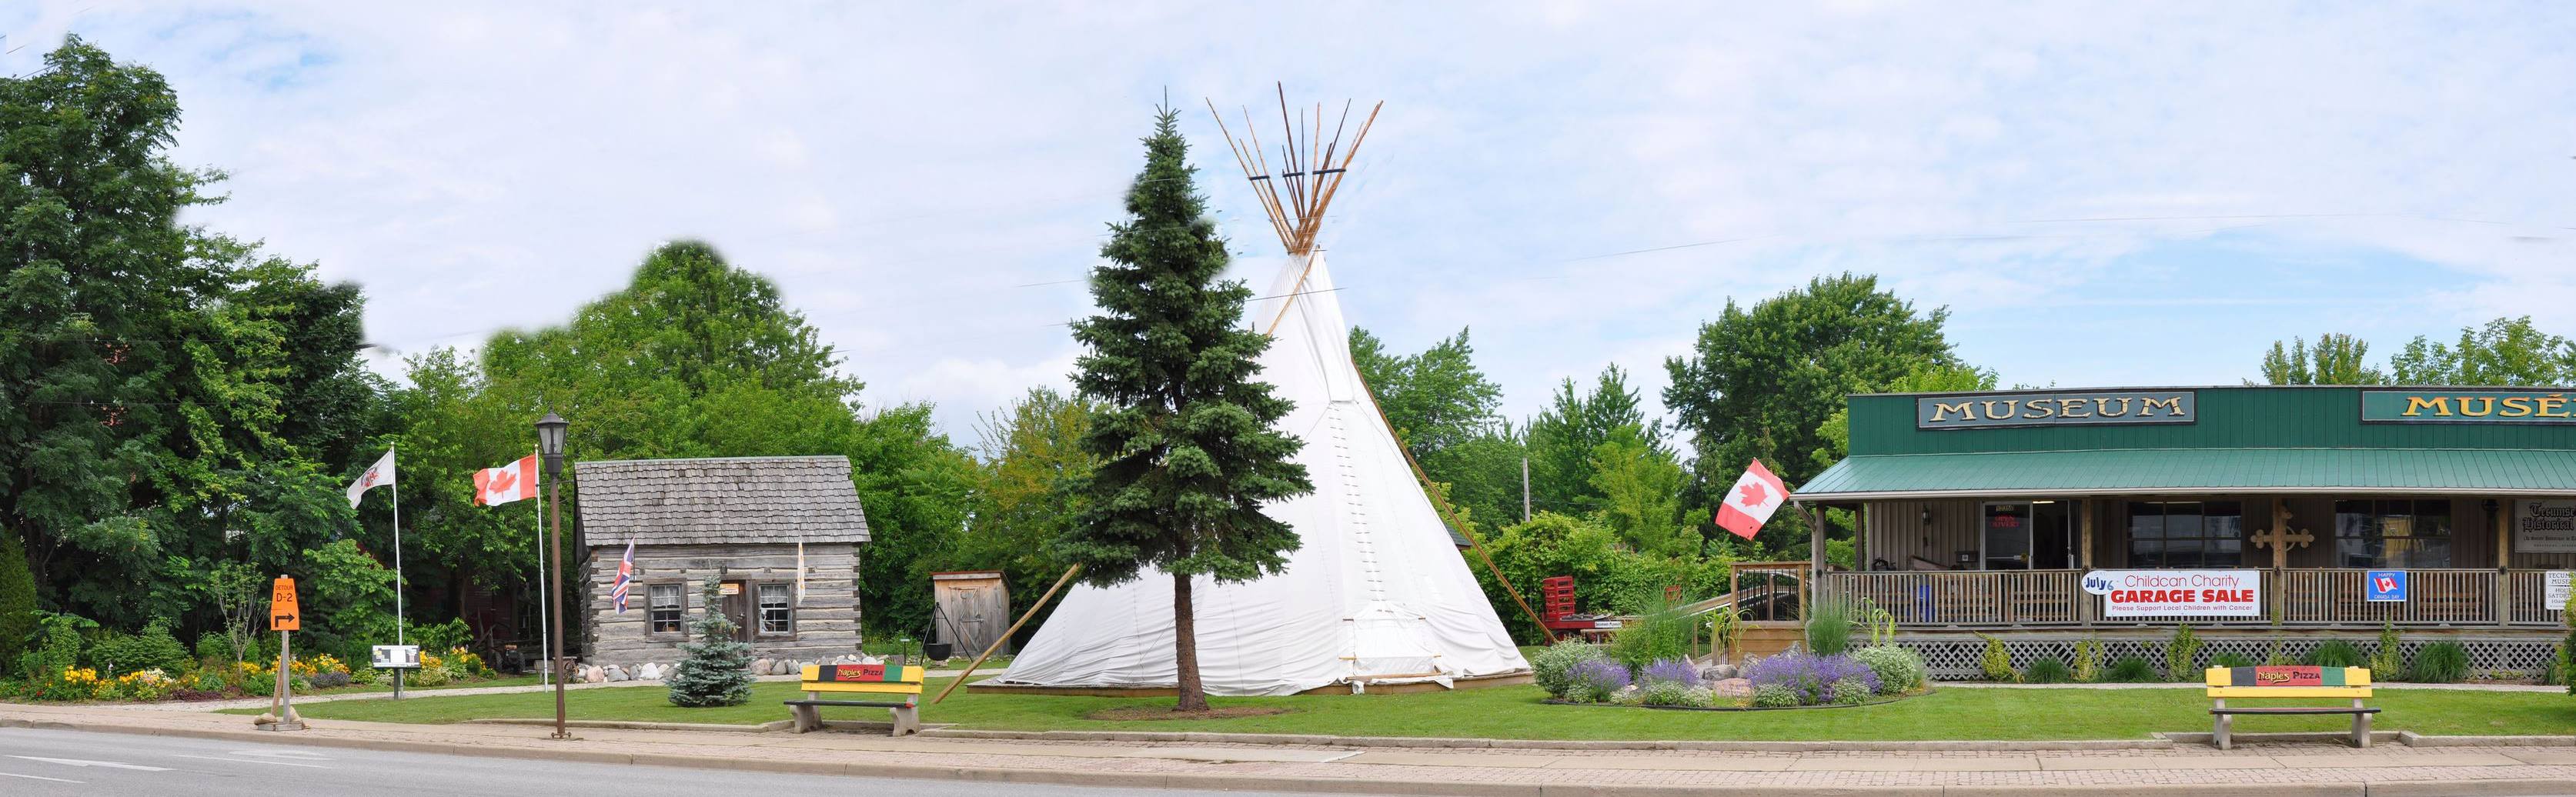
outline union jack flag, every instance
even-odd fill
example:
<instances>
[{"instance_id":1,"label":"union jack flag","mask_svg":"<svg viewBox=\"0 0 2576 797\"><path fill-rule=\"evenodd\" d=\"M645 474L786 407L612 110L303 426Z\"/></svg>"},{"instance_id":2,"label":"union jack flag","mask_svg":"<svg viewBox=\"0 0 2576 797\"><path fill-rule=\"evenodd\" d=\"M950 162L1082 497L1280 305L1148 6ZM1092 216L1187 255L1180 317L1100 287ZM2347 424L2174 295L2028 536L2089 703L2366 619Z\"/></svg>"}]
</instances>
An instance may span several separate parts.
<instances>
[{"instance_id":1,"label":"union jack flag","mask_svg":"<svg viewBox=\"0 0 2576 797\"><path fill-rule=\"evenodd\" d=\"M633 577L633 563L634 543L631 539L619 563L617 574L611 592L618 614L627 610Z\"/></svg>"}]
</instances>

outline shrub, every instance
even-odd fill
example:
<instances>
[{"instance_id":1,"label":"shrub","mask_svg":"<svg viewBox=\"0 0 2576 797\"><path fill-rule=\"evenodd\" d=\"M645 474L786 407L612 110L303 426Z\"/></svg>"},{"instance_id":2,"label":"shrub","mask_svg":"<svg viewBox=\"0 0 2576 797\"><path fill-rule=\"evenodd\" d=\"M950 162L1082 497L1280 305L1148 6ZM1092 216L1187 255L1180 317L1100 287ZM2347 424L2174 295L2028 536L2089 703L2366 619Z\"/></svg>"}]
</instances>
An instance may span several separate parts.
<instances>
[{"instance_id":1,"label":"shrub","mask_svg":"<svg viewBox=\"0 0 2576 797\"><path fill-rule=\"evenodd\" d=\"M1853 651L1851 657L1869 667L1878 678L1882 694L1906 694L1922 689L1928 680L1928 666L1919 655L1910 650L1894 645L1877 645Z\"/></svg>"},{"instance_id":2,"label":"shrub","mask_svg":"<svg viewBox=\"0 0 2576 797\"><path fill-rule=\"evenodd\" d=\"M2384 624L2377 641L2377 645L2368 662L2374 681L2393 681L2402 679L2405 674L2405 660L2401 639L2392 621Z\"/></svg>"},{"instance_id":3,"label":"shrub","mask_svg":"<svg viewBox=\"0 0 2576 797\"><path fill-rule=\"evenodd\" d=\"M1772 708L1801 706L1799 694L1787 686L1774 684L1754 687L1752 698L1752 704L1757 707Z\"/></svg>"},{"instance_id":4,"label":"shrub","mask_svg":"<svg viewBox=\"0 0 2576 797\"><path fill-rule=\"evenodd\" d=\"M1658 660L1688 658L1697 621L1670 609L1644 615L1618 632L1606 650L1607 655L1632 669L1640 669Z\"/></svg>"},{"instance_id":5,"label":"shrub","mask_svg":"<svg viewBox=\"0 0 2576 797\"><path fill-rule=\"evenodd\" d=\"M1809 652L1819 656L1833 656L1843 654L1849 649L1855 626L1855 608L1839 596L1824 596L1816 599L1805 608L1804 635Z\"/></svg>"},{"instance_id":6,"label":"shrub","mask_svg":"<svg viewBox=\"0 0 2576 797\"><path fill-rule=\"evenodd\" d=\"M2164 680L2152 665L2144 658L2136 656L2124 656L2114 662L2102 678L2102 682L2123 683L2149 683Z\"/></svg>"},{"instance_id":7,"label":"shrub","mask_svg":"<svg viewBox=\"0 0 2576 797\"><path fill-rule=\"evenodd\" d=\"M1866 686L1869 692L1876 692L1879 686L1876 674L1870 667L1848 656L1818 656L1801 652L1791 652L1765 658L1749 667L1745 677L1757 688L1766 685L1778 685L1789 689L1797 696L1799 705L1817 705L1831 702L1845 681Z\"/></svg>"},{"instance_id":8,"label":"shrub","mask_svg":"<svg viewBox=\"0 0 2576 797\"><path fill-rule=\"evenodd\" d=\"M2103 647L2100 640L2088 638L2077 642L2074 648L2074 662L2073 677L2079 682L2092 682L2101 678L2102 668Z\"/></svg>"},{"instance_id":9,"label":"shrub","mask_svg":"<svg viewBox=\"0 0 2576 797\"><path fill-rule=\"evenodd\" d=\"M421 668L413 670L403 677L406 684L413 687L432 687L443 686L449 683L453 677L450 672L443 664L436 666L431 665L432 657L424 654Z\"/></svg>"},{"instance_id":10,"label":"shrub","mask_svg":"<svg viewBox=\"0 0 2576 797\"><path fill-rule=\"evenodd\" d=\"M2010 663L2009 652L2001 639L1992 636L1980 635L1986 642L1980 663L1981 673L1986 680L2000 682L2013 682L2018 678Z\"/></svg>"},{"instance_id":11,"label":"shrub","mask_svg":"<svg viewBox=\"0 0 2576 797\"><path fill-rule=\"evenodd\" d=\"M356 667L349 671L350 683L357 685L368 686L378 684L385 676L385 671L376 669L372 667Z\"/></svg>"},{"instance_id":12,"label":"shrub","mask_svg":"<svg viewBox=\"0 0 2576 797\"><path fill-rule=\"evenodd\" d=\"M2466 679L2469 669L2469 657L2461 643L2444 641L2427 645L2417 652L2409 676L2409 680L2426 683L2457 683Z\"/></svg>"},{"instance_id":13,"label":"shrub","mask_svg":"<svg viewBox=\"0 0 2576 797\"><path fill-rule=\"evenodd\" d=\"M234 661L234 653L228 637L221 632L208 632L200 635L191 651L202 662L221 662L228 665Z\"/></svg>"},{"instance_id":14,"label":"shrub","mask_svg":"<svg viewBox=\"0 0 2576 797\"><path fill-rule=\"evenodd\" d=\"M2259 663L2265 666L2282 666L2296 664L2295 660L2286 653L2283 641L2277 640L2272 641L2264 657ZM2212 666L2222 666L2215 664L2214 658ZM2245 658L2237 655L2237 659Z\"/></svg>"},{"instance_id":15,"label":"shrub","mask_svg":"<svg viewBox=\"0 0 2576 797\"><path fill-rule=\"evenodd\" d=\"M2202 645L2188 625L2178 625L2167 647L2167 680L2182 682L2198 681L2203 677L2198 665L2198 653Z\"/></svg>"},{"instance_id":16,"label":"shrub","mask_svg":"<svg viewBox=\"0 0 2576 797\"><path fill-rule=\"evenodd\" d=\"M2255 661L2242 654L2233 652L2220 652L2212 656L2209 661L2209 666L2214 667L2229 668L2258 666Z\"/></svg>"},{"instance_id":17,"label":"shrub","mask_svg":"<svg viewBox=\"0 0 2576 797\"><path fill-rule=\"evenodd\" d=\"M2058 659L2043 657L2032 662L2021 674L2020 679L2025 683L2048 684L2069 683L2074 677L2069 667Z\"/></svg>"},{"instance_id":18,"label":"shrub","mask_svg":"<svg viewBox=\"0 0 2576 797\"><path fill-rule=\"evenodd\" d=\"M1653 662L1638 673L1639 680L1643 683L1675 683L1687 687L1697 687L1702 683L1697 668L1686 660L1674 659L1665 659Z\"/></svg>"},{"instance_id":19,"label":"shrub","mask_svg":"<svg viewBox=\"0 0 2576 797\"><path fill-rule=\"evenodd\" d=\"M711 578L705 581L701 591L701 606L710 607L692 626L699 641L681 644L685 657L665 680L669 688L669 702L680 707L713 707L739 705L748 702L752 677L746 670L751 663L750 645L732 640L737 626L721 612L711 609L722 604L718 581Z\"/></svg>"},{"instance_id":20,"label":"shrub","mask_svg":"<svg viewBox=\"0 0 2576 797\"><path fill-rule=\"evenodd\" d=\"M2303 657L2301 663L2313 666L2328 667L2349 667L2364 666L2368 661L2359 648L2352 643L2344 640L2330 640L2323 643Z\"/></svg>"},{"instance_id":21,"label":"shrub","mask_svg":"<svg viewBox=\"0 0 2576 797\"><path fill-rule=\"evenodd\" d=\"M1600 645L1568 640L1558 642L1530 657L1534 682L1552 697L1563 698L1567 694L1569 670L1582 662L1605 658L1606 654Z\"/></svg>"},{"instance_id":22,"label":"shrub","mask_svg":"<svg viewBox=\"0 0 2576 797\"><path fill-rule=\"evenodd\" d=\"M1594 659L1577 664L1569 671L1567 699L1582 702L1608 702L1632 683L1630 673L1624 665L1610 659Z\"/></svg>"},{"instance_id":23,"label":"shrub","mask_svg":"<svg viewBox=\"0 0 2576 797\"><path fill-rule=\"evenodd\" d=\"M171 635L165 622L154 619L138 634L113 634L93 645L89 655L92 662L101 669L120 674L152 669L174 672L184 669L191 659L189 651Z\"/></svg>"},{"instance_id":24,"label":"shrub","mask_svg":"<svg viewBox=\"0 0 2576 797\"><path fill-rule=\"evenodd\" d=\"M1673 681L1647 681L1638 693L1640 704L1650 706L1680 706L1705 705L1707 692Z\"/></svg>"},{"instance_id":25,"label":"shrub","mask_svg":"<svg viewBox=\"0 0 2576 797\"><path fill-rule=\"evenodd\" d=\"M1861 677L1848 677L1838 680L1831 684L1825 697L1828 703L1845 705L1862 703L1878 692L1878 685L1873 677L1863 676Z\"/></svg>"},{"instance_id":26,"label":"shrub","mask_svg":"<svg viewBox=\"0 0 2576 797\"><path fill-rule=\"evenodd\" d=\"M472 630L462 618L454 618L443 624L417 626L410 629L408 642L418 645L424 652L443 651L469 646L472 641Z\"/></svg>"},{"instance_id":27,"label":"shrub","mask_svg":"<svg viewBox=\"0 0 2576 797\"><path fill-rule=\"evenodd\" d=\"M32 682L53 677L77 664L82 648L81 629L97 627L95 622L74 615L61 613L42 613L38 618L34 635L17 661L22 673Z\"/></svg>"},{"instance_id":28,"label":"shrub","mask_svg":"<svg viewBox=\"0 0 2576 797\"><path fill-rule=\"evenodd\" d=\"M351 684L352 680L349 672L335 670L318 672L310 677L309 683L314 688L331 688L347 686Z\"/></svg>"}]
</instances>

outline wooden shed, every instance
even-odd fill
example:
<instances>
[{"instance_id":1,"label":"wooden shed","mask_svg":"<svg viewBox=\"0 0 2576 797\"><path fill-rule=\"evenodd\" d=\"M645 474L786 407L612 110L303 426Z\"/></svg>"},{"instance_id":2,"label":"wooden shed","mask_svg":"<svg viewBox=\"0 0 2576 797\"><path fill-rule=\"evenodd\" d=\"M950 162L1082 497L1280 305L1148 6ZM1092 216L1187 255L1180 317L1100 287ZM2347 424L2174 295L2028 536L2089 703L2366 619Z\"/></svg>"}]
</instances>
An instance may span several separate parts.
<instances>
[{"instance_id":1,"label":"wooden shed","mask_svg":"<svg viewBox=\"0 0 2576 797\"><path fill-rule=\"evenodd\" d=\"M576 463L579 518L589 550L582 576L586 663L596 665L674 664L684 656L677 646L690 639L690 624L707 610L699 594L706 581L715 579L723 593L716 607L736 623L738 640L752 644L754 657L823 660L859 652L861 610L858 600L858 548L871 538L846 456L818 456L605 461ZM619 611L611 595L621 558L630 542L634 547L634 579L626 611Z\"/></svg>"},{"instance_id":2,"label":"wooden shed","mask_svg":"<svg viewBox=\"0 0 2576 797\"><path fill-rule=\"evenodd\" d=\"M955 655L973 656L980 653L1002 635L1012 621L1006 583L1000 571L935 572L932 576L937 611L930 641L953 643ZM1011 648L1006 642L996 653L1008 654Z\"/></svg>"}]
</instances>

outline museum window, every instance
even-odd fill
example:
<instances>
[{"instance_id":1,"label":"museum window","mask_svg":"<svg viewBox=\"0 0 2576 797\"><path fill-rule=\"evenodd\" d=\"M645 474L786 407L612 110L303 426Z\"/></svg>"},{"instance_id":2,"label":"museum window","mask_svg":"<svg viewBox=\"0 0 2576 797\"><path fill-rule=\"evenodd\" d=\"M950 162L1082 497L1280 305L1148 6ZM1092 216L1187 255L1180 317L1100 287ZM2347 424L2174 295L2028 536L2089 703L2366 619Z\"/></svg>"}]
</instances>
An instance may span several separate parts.
<instances>
[{"instance_id":1,"label":"museum window","mask_svg":"<svg viewBox=\"0 0 2576 797\"><path fill-rule=\"evenodd\" d=\"M2347 568L2447 568L2452 566L2452 529L2449 500L2354 499L2336 501L2335 564Z\"/></svg>"},{"instance_id":2,"label":"museum window","mask_svg":"<svg viewBox=\"0 0 2576 797\"><path fill-rule=\"evenodd\" d=\"M678 633L682 631L683 615L683 585L679 583L657 583L647 585L647 607L650 633Z\"/></svg>"},{"instance_id":3,"label":"museum window","mask_svg":"<svg viewBox=\"0 0 2576 797\"><path fill-rule=\"evenodd\" d=\"M2243 532L2241 503L2236 501L2160 502L2128 502L2129 566L2139 568L2175 568L2236 567L2242 564Z\"/></svg>"},{"instance_id":4,"label":"museum window","mask_svg":"<svg viewBox=\"0 0 2576 797\"><path fill-rule=\"evenodd\" d=\"M759 635L789 635L793 633L792 605L792 585L787 583L772 583L758 584L758 613Z\"/></svg>"}]
</instances>

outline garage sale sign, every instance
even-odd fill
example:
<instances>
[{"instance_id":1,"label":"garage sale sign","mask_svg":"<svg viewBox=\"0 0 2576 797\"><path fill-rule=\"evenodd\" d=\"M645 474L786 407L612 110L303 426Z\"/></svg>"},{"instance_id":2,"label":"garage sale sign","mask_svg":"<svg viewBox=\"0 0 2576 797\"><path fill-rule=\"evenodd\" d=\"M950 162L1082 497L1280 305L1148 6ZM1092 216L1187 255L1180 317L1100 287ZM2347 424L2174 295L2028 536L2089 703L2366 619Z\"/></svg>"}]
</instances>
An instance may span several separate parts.
<instances>
[{"instance_id":1,"label":"garage sale sign","mask_svg":"<svg viewBox=\"0 0 2576 797\"><path fill-rule=\"evenodd\" d=\"M2257 618L2264 616L2260 593L2260 570L2101 570L2085 573L2081 588L2088 594L2103 596L2104 618L2197 617L2234 617Z\"/></svg>"}]
</instances>

